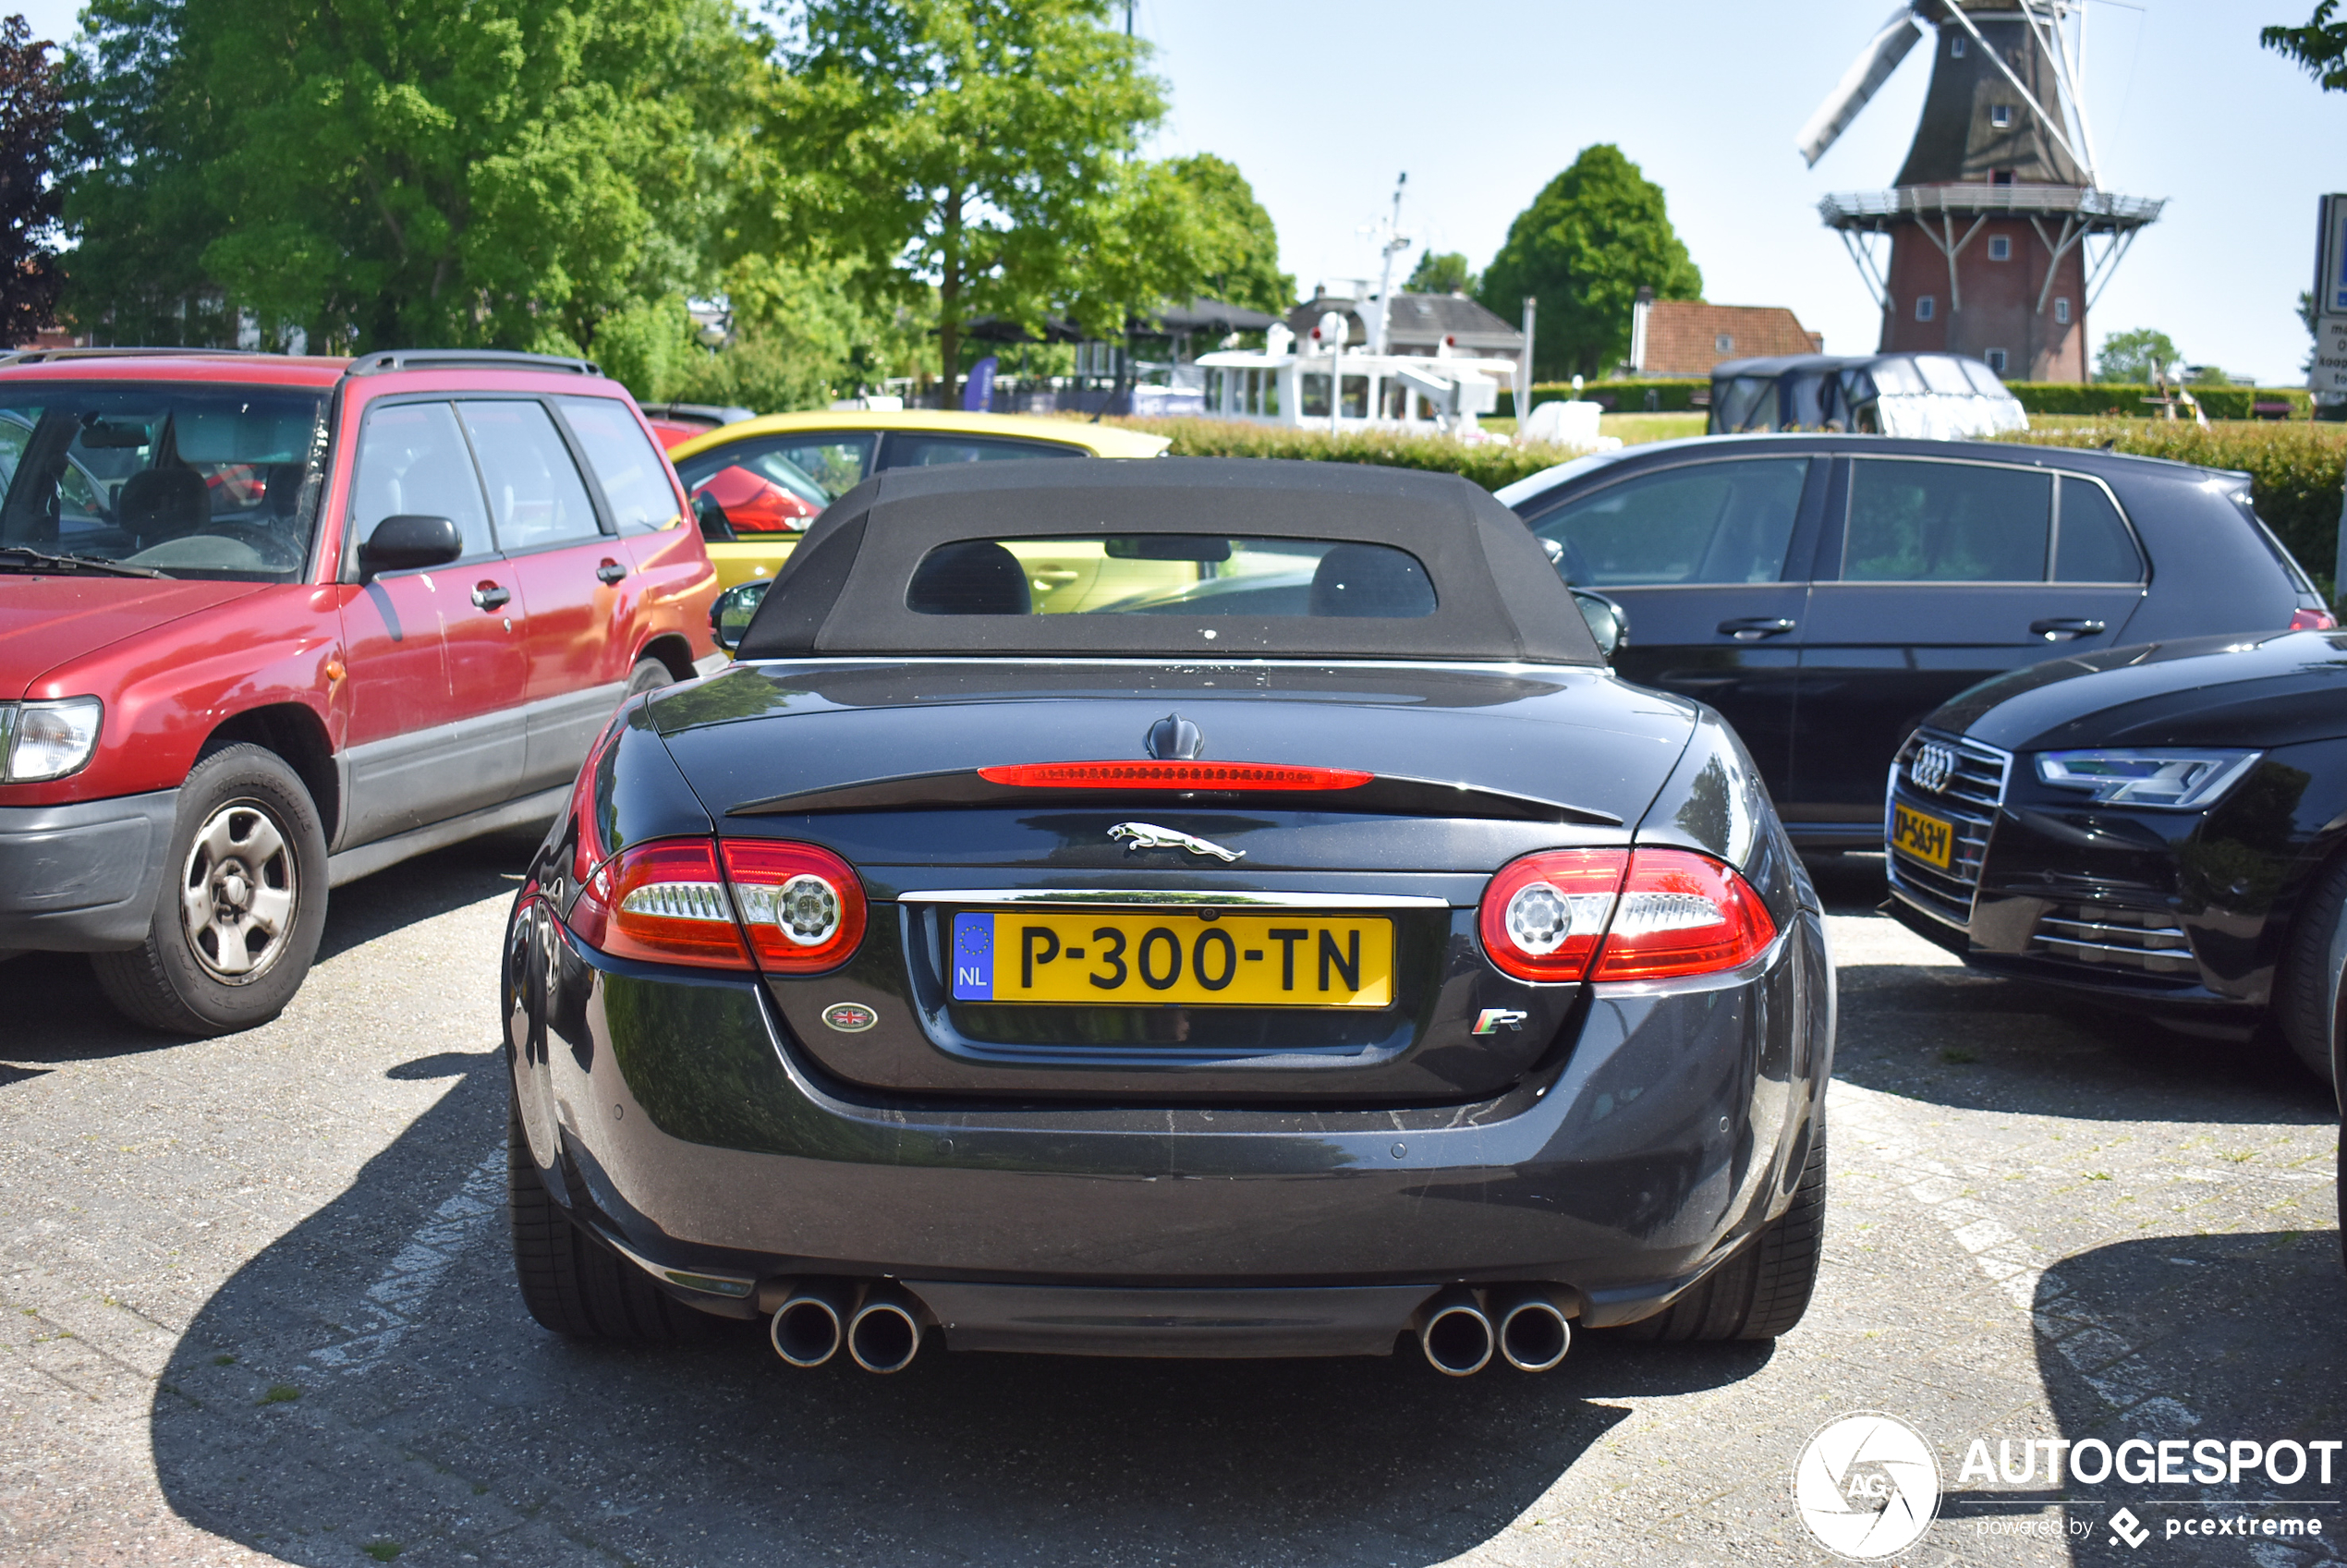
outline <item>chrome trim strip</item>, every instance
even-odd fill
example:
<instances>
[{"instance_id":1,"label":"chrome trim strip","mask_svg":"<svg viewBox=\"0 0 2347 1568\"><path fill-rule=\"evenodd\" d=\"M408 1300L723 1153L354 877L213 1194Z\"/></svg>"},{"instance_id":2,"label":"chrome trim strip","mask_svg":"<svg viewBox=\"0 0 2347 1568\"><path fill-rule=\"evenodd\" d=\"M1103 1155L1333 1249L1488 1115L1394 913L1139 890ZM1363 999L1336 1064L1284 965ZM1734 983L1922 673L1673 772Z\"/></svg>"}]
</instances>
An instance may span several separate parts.
<instances>
[{"instance_id":1,"label":"chrome trim strip","mask_svg":"<svg viewBox=\"0 0 2347 1568\"><path fill-rule=\"evenodd\" d=\"M1659 980L1593 982L1589 986L1594 999L1600 1002L1618 998L1648 997L1704 992L1738 987L1759 979L1781 959L1788 945L1792 932L1791 927L1781 929L1773 942L1759 955L1733 969Z\"/></svg>"},{"instance_id":2,"label":"chrome trim strip","mask_svg":"<svg viewBox=\"0 0 2347 1568\"><path fill-rule=\"evenodd\" d=\"M1097 906L1122 906L1211 907L1265 907L1311 909L1449 909L1449 900L1434 896L1266 892L1131 889L926 889L901 892L896 898L900 904L996 905Z\"/></svg>"},{"instance_id":3,"label":"chrome trim strip","mask_svg":"<svg viewBox=\"0 0 2347 1568\"><path fill-rule=\"evenodd\" d=\"M704 1294L740 1299L748 1297L755 1290L757 1282L755 1279L695 1270L671 1270L650 1261L598 1227L597 1236L653 1278Z\"/></svg>"}]
</instances>

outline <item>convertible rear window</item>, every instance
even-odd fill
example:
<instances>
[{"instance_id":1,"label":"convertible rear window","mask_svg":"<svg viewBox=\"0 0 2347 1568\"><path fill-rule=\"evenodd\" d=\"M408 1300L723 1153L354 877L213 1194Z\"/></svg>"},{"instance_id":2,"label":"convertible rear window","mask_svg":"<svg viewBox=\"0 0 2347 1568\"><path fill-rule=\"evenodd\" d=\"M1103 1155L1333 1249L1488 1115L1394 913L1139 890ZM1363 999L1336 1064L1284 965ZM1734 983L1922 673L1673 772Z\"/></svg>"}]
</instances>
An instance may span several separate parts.
<instances>
[{"instance_id":1,"label":"convertible rear window","mask_svg":"<svg viewBox=\"0 0 2347 1568\"><path fill-rule=\"evenodd\" d=\"M1380 543L1325 540L1163 533L1125 536L1107 534L957 541L932 548L922 559L906 586L906 608L923 615L1125 614L1194 617L1267 616L1421 618L1436 612L1437 596L1423 563L1405 550Z\"/></svg>"}]
</instances>

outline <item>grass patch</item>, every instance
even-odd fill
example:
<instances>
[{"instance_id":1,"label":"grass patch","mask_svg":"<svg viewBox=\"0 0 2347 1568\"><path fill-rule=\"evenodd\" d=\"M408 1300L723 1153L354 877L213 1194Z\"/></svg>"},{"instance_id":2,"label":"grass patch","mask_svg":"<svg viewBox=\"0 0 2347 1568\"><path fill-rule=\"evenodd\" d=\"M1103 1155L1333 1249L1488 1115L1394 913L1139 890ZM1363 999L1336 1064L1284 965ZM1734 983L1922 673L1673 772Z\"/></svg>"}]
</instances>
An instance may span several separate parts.
<instances>
[{"instance_id":1,"label":"grass patch","mask_svg":"<svg viewBox=\"0 0 2347 1568\"><path fill-rule=\"evenodd\" d=\"M367 1555L379 1562L389 1562L401 1554L404 1549L399 1543L383 1538L369 1543L360 1549Z\"/></svg>"},{"instance_id":2,"label":"grass patch","mask_svg":"<svg viewBox=\"0 0 2347 1568\"><path fill-rule=\"evenodd\" d=\"M279 1383L271 1385L259 1402L262 1405L289 1403L298 1400L304 1392L299 1386L287 1383Z\"/></svg>"},{"instance_id":3,"label":"grass patch","mask_svg":"<svg viewBox=\"0 0 2347 1568\"><path fill-rule=\"evenodd\" d=\"M216 1367L227 1367L235 1364L237 1357L232 1355L223 1354L212 1357L212 1364Z\"/></svg>"},{"instance_id":4,"label":"grass patch","mask_svg":"<svg viewBox=\"0 0 2347 1568\"><path fill-rule=\"evenodd\" d=\"M1947 1047L1939 1051L1939 1059L1945 1064L1968 1064L1976 1063L1979 1060L1977 1052L1970 1049L1960 1047Z\"/></svg>"}]
</instances>

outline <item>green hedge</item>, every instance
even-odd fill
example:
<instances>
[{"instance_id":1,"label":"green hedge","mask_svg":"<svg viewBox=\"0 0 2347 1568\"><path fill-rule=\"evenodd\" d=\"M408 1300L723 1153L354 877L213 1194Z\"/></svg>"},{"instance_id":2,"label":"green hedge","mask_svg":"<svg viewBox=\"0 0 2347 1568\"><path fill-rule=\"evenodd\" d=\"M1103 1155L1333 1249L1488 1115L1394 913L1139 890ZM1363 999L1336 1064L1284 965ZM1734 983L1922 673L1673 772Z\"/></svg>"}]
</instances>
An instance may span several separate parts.
<instances>
[{"instance_id":1,"label":"green hedge","mask_svg":"<svg viewBox=\"0 0 2347 1568\"><path fill-rule=\"evenodd\" d=\"M2144 399L2156 395L2150 385L2128 383L2074 383L2008 382L2008 388L2030 414L2106 416L2138 419L2155 411ZM2229 386L2192 388L2204 412L2212 419L2252 419L2252 404L2283 402L2290 404L2289 419L2304 420L2311 417L2311 396L2305 388L2256 388Z\"/></svg>"},{"instance_id":2,"label":"green hedge","mask_svg":"<svg viewBox=\"0 0 2347 1568\"><path fill-rule=\"evenodd\" d=\"M1501 442L1469 443L1451 437L1371 431L1336 433L1207 419L1116 419L1115 424L1170 437L1169 456L1259 457L1348 462L1462 474L1490 491L1550 467L1573 456L1571 450L1549 445L1519 446Z\"/></svg>"},{"instance_id":3,"label":"green hedge","mask_svg":"<svg viewBox=\"0 0 2347 1568\"><path fill-rule=\"evenodd\" d=\"M1601 403L1610 412L1635 413L1647 411L1647 393L1656 393L1657 412L1697 412L1708 407L1709 385L1709 379L1624 380L1587 383L1579 397ZM1535 383L1530 392L1533 407L1546 402L1572 400L1576 395L1569 383ZM1498 404L1493 418L1515 418L1514 390L1504 388L1498 393ZM1699 395L1707 401L1698 405L1695 400Z\"/></svg>"},{"instance_id":4,"label":"green hedge","mask_svg":"<svg viewBox=\"0 0 2347 1568\"><path fill-rule=\"evenodd\" d=\"M2095 426L2011 433L2002 439L2034 445L2098 447L2250 473L2253 482L2252 499L2257 512L2303 565L2328 588L2335 561L2347 465L2347 429L2326 423L2229 424L2207 429L2183 421L2117 419Z\"/></svg>"}]
</instances>

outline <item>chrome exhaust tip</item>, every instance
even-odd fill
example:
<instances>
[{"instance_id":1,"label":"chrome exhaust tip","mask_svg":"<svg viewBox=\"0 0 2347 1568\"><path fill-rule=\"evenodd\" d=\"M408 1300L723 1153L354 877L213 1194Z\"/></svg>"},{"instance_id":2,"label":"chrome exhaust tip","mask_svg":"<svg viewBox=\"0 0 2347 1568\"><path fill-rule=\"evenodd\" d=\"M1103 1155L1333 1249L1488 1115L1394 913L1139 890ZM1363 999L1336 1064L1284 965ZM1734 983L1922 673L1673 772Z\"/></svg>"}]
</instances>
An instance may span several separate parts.
<instances>
[{"instance_id":1,"label":"chrome exhaust tip","mask_svg":"<svg viewBox=\"0 0 2347 1568\"><path fill-rule=\"evenodd\" d=\"M820 1367L831 1359L842 1345L850 1296L845 1287L833 1283L811 1283L795 1287L772 1316L769 1334L777 1355L791 1366L805 1367Z\"/></svg>"},{"instance_id":2,"label":"chrome exhaust tip","mask_svg":"<svg viewBox=\"0 0 2347 1568\"><path fill-rule=\"evenodd\" d=\"M1438 1295L1419 1308L1415 1325L1422 1350L1429 1364L1447 1376L1468 1377L1481 1370L1491 1359L1496 1343L1491 1322L1470 1290L1455 1286Z\"/></svg>"},{"instance_id":3,"label":"chrome exhaust tip","mask_svg":"<svg viewBox=\"0 0 2347 1568\"><path fill-rule=\"evenodd\" d=\"M1498 1322L1497 1337L1501 1355L1510 1366L1523 1372L1541 1372L1553 1368L1564 1359L1573 1342L1570 1320L1554 1293L1537 1287L1523 1287L1493 1301L1493 1313Z\"/></svg>"},{"instance_id":4,"label":"chrome exhaust tip","mask_svg":"<svg viewBox=\"0 0 2347 1568\"><path fill-rule=\"evenodd\" d=\"M870 1373L886 1374L901 1371L911 1364L920 1348L922 1330L918 1305L894 1285L883 1283L873 1286L853 1315L846 1332L847 1350L856 1364Z\"/></svg>"}]
</instances>

